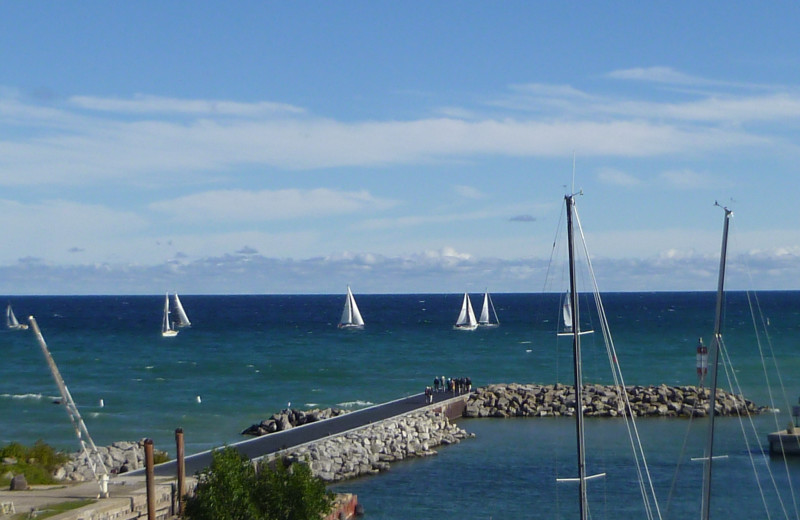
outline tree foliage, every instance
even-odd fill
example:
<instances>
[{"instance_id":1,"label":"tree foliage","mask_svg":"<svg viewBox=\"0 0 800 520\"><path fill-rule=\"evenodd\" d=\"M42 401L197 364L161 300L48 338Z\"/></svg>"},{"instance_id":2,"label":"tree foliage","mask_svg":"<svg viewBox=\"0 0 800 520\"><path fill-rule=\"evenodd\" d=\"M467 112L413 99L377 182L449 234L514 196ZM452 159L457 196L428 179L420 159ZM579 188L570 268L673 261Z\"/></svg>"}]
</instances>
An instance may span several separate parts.
<instances>
[{"instance_id":1,"label":"tree foliage","mask_svg":"<svg viewBox=\"0 0 800 520\"><path fill-rule=\"evenodd\" d=\"M227 447L213 452L211 466L201 473L195 495L187 500L184 515L191 520L317 520L331 510L334 495L326 490L323 482L313 476L309 467L304 464L294 464L287 468L279 461L273 467L262 462L256 471L251 463L233 448Z\"/></svg>"}]
</instances>

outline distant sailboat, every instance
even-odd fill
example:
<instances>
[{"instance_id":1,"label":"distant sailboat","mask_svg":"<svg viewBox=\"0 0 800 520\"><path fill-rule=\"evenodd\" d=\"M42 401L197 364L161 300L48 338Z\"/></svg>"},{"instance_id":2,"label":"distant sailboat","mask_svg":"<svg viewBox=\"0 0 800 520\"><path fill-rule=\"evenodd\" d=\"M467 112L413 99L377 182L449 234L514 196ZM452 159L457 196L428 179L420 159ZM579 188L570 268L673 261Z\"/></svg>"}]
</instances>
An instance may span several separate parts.
<instances>
[{"instance_id":1,"label":"distant sailboat","mask_svg":"<svg viewBox=\"0 0 800 520\"><path fill-rule=\"evenodd\" d=\"M20 324L17 319L13 312L12 307L8 303L6 315L7 328L11 330L28 330L28 325L24 324Z\"/></svg>"},{"instance_id":2,"label":"distant sailboat","mask_svg":"<svg viewBox=\"0 0 800 520\"><path fill-rule=\"evenodd\" d=\"M190 327L191 323L183 307L179 298L177 292L174 296L174 300L175 312L178 319L176 323L176 328L181 328Z\"/></svg>"},{"instance_id":3,"label":"distant sailboat","mask_svg":"<svg viewBox=\"0 0 800 520\"><path fill-rule=\"evenodd\" d=\"M173 337L177 335L178 331L174 328L172 323L170 319L170 306L168 292L165 296L165 301L162 322L162 337Z\"/></svg>"},{"instance_id":4,"label":"distant sailboat","mask_svg":"<svg viewBox=\"0 0 800 520\"><path fill-rule=\"evenodd\" d=\"M488 291L485 291L484 298L480 317L477 324L482 327L495 327L499 326L499 319ZM490 312L494 317L494 321L491 321L490 316Z\"/></svg>"},{"instance_id":5,"label":"distant sailboat","mask_svg":"<svg viewBox=\"0 0 800 520\"><path fill-rule=\"evenodd\" d=\"M478 326L468 293L465 292L461 310L456 323L453 329L460 330L475 330Z\"/></svg>"},{"instance_id":6,"label":"distant sailboat","mask_svg":"<svg viewBox=\"0 0 800 520\"><path fill-rule=\"evenodd\" d=\"M559 336L569 336L573 335L573 315L570 301L572 297L568 294L566 294L562 308L562 317L564 330L558 333ZM594 331L592 330L579 331L580 335L590 334Z\"/></svg>"},{"instance_id":7,"label":"distant sailboat","mask_svg":"<svg viewBox=\"0 0 800 520\"><path fill-rule=\"evenodd\" d=\"M346 299L342 315L338 327L341 328L357 328L359 329L364 327L364 321L359 310L349 285L348 284Z\"/></svg>"}]
</instances>

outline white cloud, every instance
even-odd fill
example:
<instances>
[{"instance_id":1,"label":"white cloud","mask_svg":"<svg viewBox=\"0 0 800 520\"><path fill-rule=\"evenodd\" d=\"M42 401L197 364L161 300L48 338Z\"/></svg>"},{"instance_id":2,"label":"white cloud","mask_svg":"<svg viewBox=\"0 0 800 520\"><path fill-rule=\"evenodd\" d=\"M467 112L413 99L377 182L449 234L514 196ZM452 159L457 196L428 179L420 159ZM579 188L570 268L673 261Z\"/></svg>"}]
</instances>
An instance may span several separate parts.
<instances>
[{"instance_id":1,"label":"white cloud","mask_svg":"<svg viewBox=\"0 0 800 520\"><path fill-rule=\"evenodd\" d=\"M654 67L623 69L610 72L605 76L614 79L632 80L683 85L689 85L708 84L712 82L702 78L686 74L675 70L669 67L659 66Z\"/></svg>"},{"instance_id":2,"label":"white cloud","mask_svg":"<svg viewBox=\"0 0 800 520\"><path fill-rule=\"evenodd\" d=\"M281 259L254 254L228 254L178 263L169 261L153 265L138 265L107 263L56 266L32 257L25 258L12 265L0 266L0 293L12 294L159 294L165 286L178 287L187 294L341 293L345 283L357 283L359 292L453 293L465 290L482 291L490 279L493 292L531 292L542 288L548 262L544 257L506 260L477 257L448 248L400 256L359 253L349 253L303 259ZM601 290L695 290L706 286L710 291L715 287L718 261L717 256L673 252L659 256L642 259L596 257L593 262ZM784 289L783 280L800 276L800 264L797 257L763 251L756 255L735 255L730 258L728 288L733 289ZM58 286L53 285L54 278L60 281ZM742 264L749 264L749 269L741 268Z\"/></svg>"},{"instance_id":3,"label":"white cloud","mask_svg":"<svg viewBox=\"0 0 800 520\"><path fill-rule=\"evenodd\" d=\"M303 114L305 109L284 103L264 102L246 103L223 100L191 100L171 98L139 94L130 99L106 98L87 96L74 96L69 99L69 103L77 108L99 111L121 113L146 114L164 113L169 114L182 114L200 116L208 115L217 116L255 117L282 113L297 114Z\"/></svg>"},{"instance_id":4,"label":"white cloud","mask_svg":"<svg viewBox=\"0 0 800 520\"><path fill-rule=\"evenodd\" d=\"M395 201L375 197L365 190L355 191L340 191L323 188L308 190L291 189L250 191L242 190L221 190L205 192L151 203L150 208L170 215L173 220L195 222L218 221L239 222L253 222L326 216L387 209L395 205Z\"/></svg>"},{"instance_id":5,"label":"white cloud","mask_svg":"<svg viewBox=\"0 0 800 520\"><path fill-rule=\"evenodd\" d=\"M663 123L662 116L687 121L728 121L732 118L800 117L800 99L785 95L731 100L708 99L686 104L647 104L603 103L590 107L578 107L577 118L565 107L568 118L539 119L499 118L464 119L440 117L401 121L367 121L345 122L282 111L276 116L270 103L203 102L151 98L122 100L75 97L85 105L109 109L89 115L71 109L44 109L12 99L0 100L0 120L5 124L4 134L36 124L35 130L21 132L0 141L0 185L87 184L115 180L146 185L166 174L185 182L205 173L226 172L254 165L292 170L379 166L477 158L483 156L530 157L560 157L578 148L584 156L619 157L642 157L766 145L771 138L726 125L681 126ZM150 119L130 121L121 110L149 110ZM170 111L197 116L181 122L154 117ZM560 99L571 106L574 94Z\"/></svg>"}]
</instances>

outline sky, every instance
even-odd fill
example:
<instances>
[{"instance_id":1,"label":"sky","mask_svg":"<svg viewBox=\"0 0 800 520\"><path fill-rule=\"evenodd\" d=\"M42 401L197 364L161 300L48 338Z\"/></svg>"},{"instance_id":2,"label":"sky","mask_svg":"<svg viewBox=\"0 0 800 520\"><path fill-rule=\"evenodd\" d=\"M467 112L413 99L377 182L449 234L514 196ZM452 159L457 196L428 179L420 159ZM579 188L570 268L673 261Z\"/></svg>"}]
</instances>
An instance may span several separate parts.
<instances>
[{"instance_id":1,"label":"sky","mask_svg":"<svg viewBox=\"0 0 800 520\"><path fill-rule=\"evenodd\" d=\"M564 194L573 193L601 291L716 290L723 212L714 201L733 209L728 285L732 289L800 289L800 147L797 138L800 125L800 4L793 2L462 2L285 2L30 2L3 2L0 15L0 294L266 294L343 293L349 283L355 293L537 292L551 287L553 245L563 226Z\"/></svg>"}]
</instances>

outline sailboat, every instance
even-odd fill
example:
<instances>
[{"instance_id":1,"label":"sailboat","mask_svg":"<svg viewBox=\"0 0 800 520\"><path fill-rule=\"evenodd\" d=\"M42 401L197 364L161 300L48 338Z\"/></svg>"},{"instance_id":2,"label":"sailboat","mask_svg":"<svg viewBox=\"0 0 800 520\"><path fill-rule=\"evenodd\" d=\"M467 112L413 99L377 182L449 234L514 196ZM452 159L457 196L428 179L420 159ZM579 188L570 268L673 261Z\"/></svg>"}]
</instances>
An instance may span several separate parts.
<instances>
[{"instance_id":1,"label":"sailboat","mask_svg":"<svg viewBox=\"0 0 800 520\"><path fill-rule=\"evenodd\" d=\"M587 490L587 483L591 480L605 477L605 473L591 475L587 474L584 434L584 391L582 377L581 336L592 331L581 332L576 269L575 234L573 230L573 220L577 220L577 212L574 201L574 195L565 195L569 267L569 285L568 302L563 305L561 311L564 321L569 320L569 333L558 333L558 336L569 335L572 339L573 365L575 402L577 477L571 478L557 478L559 482L578 482L578 505L581 520L587 520L590 515ZM651 477L649 472L630 403L613 343L607 321L600 298L600 294L589 262L591 278L597 309L614 381L619 400L618 411L626 422L628 436L633 453L639 482L639 487L646 515L651 518L661 516ZM582 230L578 236L583 237Z\"/></svg>"},{"instance_id":2,"label":"sailboat","mask_svg":"<svg viewBox=\"0 0 800 520\"><path fill-rule=\"evenodd\" d=\"M174 297L174 301L175 313L177 317L176 327L181 328L190 327L191 323L184 309L177 293L175 293Z\"/></svg>"},{"instance_id":3,"label":"sailboat","mask_svg":"<svg viewBox=\"0 0 800 520\"><path fill-rule=\"evenodd\" d=\"M711 377L711 382L709 392L709 420L707 428L706 446L704 456L703 482L701 506L701 519L706 520L710 519L710 509L714 438L715 428L715 414L719 358L719 354L722 338L721 332L724 289L724 283L726 264L729 223L733 213L727 207L723 207L725 213L718 279L718 284L716 300L716 307L713 336L709 351L709 358Z\"/></svg>"},{"instance_id":4,"label":"sailboat","mask_svg":"<svg viewBox=\"0 0 800 520\"><path fill-rule=\"evenodd\" d=\"M175 329L171 320L170 319L170 305L168 292L165 296L165 301L162 322L162 337L173 337L178 334L178 330Z\"/></svg>"},{"instance_id":5,"label":"sailboat","mask_svg":"<svg viewBox=\"0 0 800 520\"><path fill-rule=\"evenodd\" d=\"M7 307L6 316L6 320L7 328L11 330L28 330L28 325L24 324L20 324L15 315L9 302Z\"/></svg>"},{"instance_id":6,"label":"sailboat","mask_svg":"<svg viewBox=\"0 0 800 520\"><path fill-rule=\"evenodd\" d=\"M355 299L352 293L349 285L348 284L346 298L341 318L337 327L347 329L360 329L364 327L364 321L356 303Z\"/></svg>"},{"instance_id":7,"label":"sailboat","mask_svg":"<svg viewBox=\"0 0 800 520\"><path fill-rule=\"evenodd\" d=\"M481 327L499 327L499 319L488 291L485 291L482 308L478 324ZM490 310L495 320L491 322L490 316Z\"/></svg>"},{"instance_id":8,"label":"sailboat","mask_svg":"<svg viewBox=\"0 0 800 520\"><path fill-rule=\"evenodd\" d=\"M464 293L461 311L455 324L453 329L460 330L475 330L478 326L478 325L470 299L468 293Z\"/></svg>"}]
</instances>

